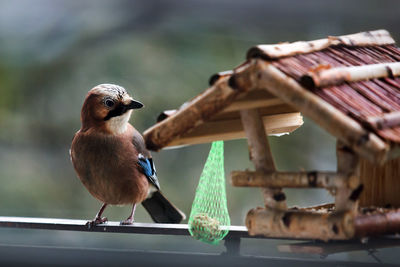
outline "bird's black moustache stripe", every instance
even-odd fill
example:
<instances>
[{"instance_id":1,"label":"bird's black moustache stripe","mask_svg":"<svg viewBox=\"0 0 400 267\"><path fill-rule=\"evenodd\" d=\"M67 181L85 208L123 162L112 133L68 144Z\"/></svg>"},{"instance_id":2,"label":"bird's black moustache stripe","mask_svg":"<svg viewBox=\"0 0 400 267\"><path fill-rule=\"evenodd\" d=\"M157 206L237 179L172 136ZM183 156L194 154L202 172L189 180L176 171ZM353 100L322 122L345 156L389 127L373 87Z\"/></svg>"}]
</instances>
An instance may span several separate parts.
<instances>
[{"instance_id":1,"label":"bird's black moustache stripe","mask_svg":"<svg viewBox=\"0 0 400 267\"><path fill-rule=\"evenodd\" d=\"M104 121L106 121L112 118L112 117L116 117L121 115L125 113L125 112L129 110L130 109L122 104L121 104L117 106L117 107L110 111L104 119Z\"/></svg>"}]
</instances>

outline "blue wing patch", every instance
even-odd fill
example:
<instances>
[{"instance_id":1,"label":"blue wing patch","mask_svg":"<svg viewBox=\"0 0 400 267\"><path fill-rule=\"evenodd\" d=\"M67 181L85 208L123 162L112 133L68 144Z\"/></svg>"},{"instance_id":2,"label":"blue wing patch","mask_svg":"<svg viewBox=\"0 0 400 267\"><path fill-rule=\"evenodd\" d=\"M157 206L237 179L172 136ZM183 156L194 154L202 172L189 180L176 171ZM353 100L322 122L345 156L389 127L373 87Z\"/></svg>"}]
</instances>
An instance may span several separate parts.
<instances>
[{"instance_id":1,"label":"blue wing patch","mask_svg":"<svg viewBox=\"0 0 400 267\"><path fill-rule=\"evenodd\" d=\"M154 164L152 158L146 158L141 154L139 154L138 159L138 163L142 168L143 173L144 173L150 182L151 182L159 191L160 187L156 174L156 172Z\"/></svg>"}]
</instances>

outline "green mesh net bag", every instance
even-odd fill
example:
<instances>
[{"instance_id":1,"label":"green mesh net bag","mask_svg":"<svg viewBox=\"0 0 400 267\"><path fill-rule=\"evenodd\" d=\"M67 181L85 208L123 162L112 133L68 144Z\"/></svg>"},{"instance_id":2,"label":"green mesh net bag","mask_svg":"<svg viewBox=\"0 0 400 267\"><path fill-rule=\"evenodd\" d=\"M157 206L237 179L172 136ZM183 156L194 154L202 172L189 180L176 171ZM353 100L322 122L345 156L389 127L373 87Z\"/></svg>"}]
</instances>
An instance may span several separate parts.
<instances>
[{"instance_id":1,"label":"green mesh net bag","mask_svg":"<svg viewBox=\"0 0 400 267\"><path fill-rule=\"evenodd\" d=\"M206 162L197 187L188 223L190 233L194 238L210 244L216 244L228 234L230 224L230 220L227 207L225 184L224 163L223 141L216 141L218 142L213 142Z\"/></svg>"}]
</instances>

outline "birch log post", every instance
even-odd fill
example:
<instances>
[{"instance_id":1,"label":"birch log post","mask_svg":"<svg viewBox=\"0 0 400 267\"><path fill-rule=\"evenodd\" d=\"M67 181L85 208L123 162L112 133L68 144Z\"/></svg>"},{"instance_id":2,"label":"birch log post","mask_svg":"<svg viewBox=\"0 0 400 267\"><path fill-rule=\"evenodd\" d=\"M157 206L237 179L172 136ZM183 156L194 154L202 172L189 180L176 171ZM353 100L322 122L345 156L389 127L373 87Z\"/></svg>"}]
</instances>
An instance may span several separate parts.
<instances>
[{"instance_id":1,"label":"birch log post","mask_svg":"<svg viewBox=\"0 0 400 267\"><path fill-rule=\"evenodd\" d=\"M395 111L397 112L392 112L383 114L382 116L376 117L367 117L367 123L373 128L381 130L384 129L399 126L400 124L400 111Z\"/></svg>"},{"instance_id":2,"label":"birch log post","mask_svg":"<svg viewBox=\"0 0 400 267\"><path fill-rule=\"evenodd\" d=\"M230 140L234 139L245 138L245 133L240 118L236 119L213 120L205 122L187 133L183 134L169 143L167 147L193 144L208 143L220 140ZM289 133L300 127L303 123L302 116L298 113L286 113L277 115L263 116L262 118L264 125L263 125L267 134L272 134Z\"/></svg>"},{"instance_id":3,"label":"birch log post","mask_svg":"<svg viewBox=\"0 0 400 267\"><path fill-rule=\"evenodd\" d=\"M337 171L343 175L348 182L342 184L343 185L336 188L335 201L335 205L336 211L343 211L350 210L356 213L359 196L362 192L363 187L359 183L359 178L356 172L358 164L358 156L349 148L342 142L338 139L336 147L337 161Z\"/></svg>"},{"instance_id":4,"label":"birch log post","mask_svg":"<svg viewBox=\"0 0 400 267\"><path fill-rule=\"evenodd\" d=\"M238 96L240 92L239 90L235 90L228 86L228 78L223 78L204 93L196 98L173 114L145 131L143 135L148 149L157 151L170 143L175 138L201 124L213 115L227 106Z\"/></svg>"},{"instance_id":5,"label":"birch log post","mask_svg":"<svg viewBox=\"0 0 400 267\"><path fill-rule=\"evenodd\" d=\"M321 171L297 172L271 172L249 171L234 171L230 173L232 186L253 187L289 188L321 188L334 189L346 186L349 181L347 176L343 174L335 172Z\"/></svg>"},{"instance_id":6,"label":"birch log post","mask_svg":"<svg viewBox=\"0 0 400 267\"><path fill-rule=\"evenodd\" d=\"M317 213L305 211L287 210L275 210L267 208L257 208L249 211L246 218L246 226L248 229L250 235L262 235L272 237L307 239L317 239L326 241L331 240L343 240L352 238L354 235L354 225L353 227L354 215L350 212L326 213Z\"/></svg>"},{"instance_id":7,"label":"birch log post","mask_svg":"<svg viewBox=\"0 0 400 267\"><path fill-rule=\"evenodd\" d=\"M354 221L355 229L355 236L360 237L372 236L383 235L396 234L400 233L400 209L384 212L378 212L374 214L370 214L360 215L356 217Z\"/></svg>"},{"instance_id":8,"label":"birch log post","mask_svg":"<svg viewBox=\"0 0 400 267\"><path fill-rule=\"evenodd\" d=\"M262 119L257 109L252 109L248 110L244 110L240 111L242 123L248 140L250 154L250 158L254 164L256 171L267 172L275 171L275 166L266 133L264 128ZM286 209L286 199L285 195L280 188L276 188L272 189L265 186L262 190L264 198L264 202L266 207L281 209Z\"/></svg>"},{"instance_id":9,"label":"birch log post","mask_svg":"<svg viewBox=\"0 0 400 267\"><path fill-rule=\"evenodd\" d=\"M395 77L400 75L400 62L393 63L386 63L374 64L359 66L344 67L334 68L317 71L312 71L306 74L301 77L300 83L304 86L311 89L317 87L326 87L334 85L339 85L346 82L355 82L364 80L368 80L378 78L391 77Z\"/></svg>"},{"instance_id":10,"label":"birch log post","mask_svg":"<svg viewBox=\"0 0 400 267\"><path fill-rule=\"evenodd\" d=\"M361 32L359 33L341 36L331 36L327 38L311 41L300 41L292 43L287 43L272 45L259 45L251 48L247 53L247 59L258 57L269 59L275 59L283 57L291 56L319 51L333 45L361 46L382 45L394 44L395 42L388 32L385 30L377 30L375 31Z\"/></svg>"}]
</instances>

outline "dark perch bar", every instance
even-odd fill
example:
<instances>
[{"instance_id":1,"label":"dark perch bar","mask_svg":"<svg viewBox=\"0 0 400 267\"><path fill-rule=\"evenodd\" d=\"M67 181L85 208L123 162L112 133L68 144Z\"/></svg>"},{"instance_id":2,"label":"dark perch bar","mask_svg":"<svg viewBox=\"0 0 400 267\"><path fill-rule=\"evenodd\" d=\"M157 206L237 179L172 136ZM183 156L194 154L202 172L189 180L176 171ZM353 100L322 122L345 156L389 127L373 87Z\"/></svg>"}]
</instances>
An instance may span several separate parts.
<instances>
[{"instance_id":1,"label":"dark perch bar","mask_svg":"<svg viewBox=\"0 0 400 267\"><path fill-rule=\"evenodd\" d=\"M50 218L11 217L2 216L0 219L0 227L16 228L35 229L58 230L74 231L93 232L125 233L136 234L167 235L190 235L188 231L188 224L170 224L148 223L135 223L132 225L120 225L120 222L108 222L89 229L86 225L87 220L58 219ZM254 238L253 236L249 236L245 226L229 226L229 233L225 238Z\"/></svg>"}]
</instances>

